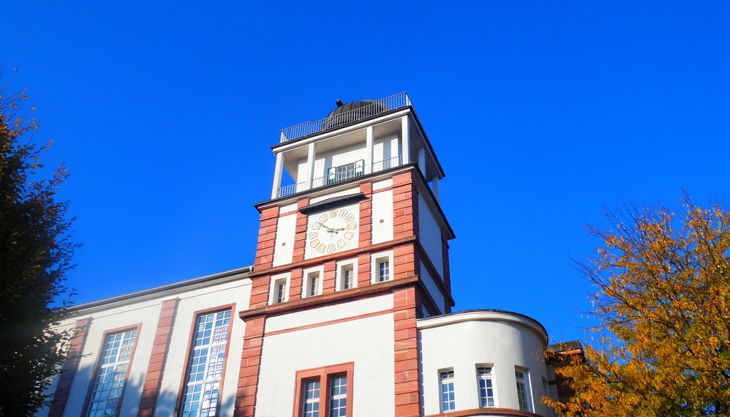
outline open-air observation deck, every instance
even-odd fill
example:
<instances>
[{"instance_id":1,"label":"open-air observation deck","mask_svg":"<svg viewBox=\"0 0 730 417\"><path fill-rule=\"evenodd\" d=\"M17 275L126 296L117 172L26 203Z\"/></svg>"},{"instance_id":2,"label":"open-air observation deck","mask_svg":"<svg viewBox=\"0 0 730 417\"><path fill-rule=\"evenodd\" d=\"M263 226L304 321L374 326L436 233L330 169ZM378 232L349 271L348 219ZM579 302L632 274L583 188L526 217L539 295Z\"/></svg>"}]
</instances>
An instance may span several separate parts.
<instances>
[{"instance_id":1,"label":"open-air observation deck","mask_svg":"<svg viewBox=\"0 0 730 417\"><path fill-rule=\"evenodd\" d=\"M414 163L418 165L423 175L431 184L433 190L437 193L438 181L444 175L414 111L408 94L403 92L380 99L357 101L344 104L338 101L338 105L326 118L301 123L282 129L279 144L273 147L276 158L276 165L271 199L286 197L333 184L345 182L367 175Z\"/></svg>"}]
</instances>

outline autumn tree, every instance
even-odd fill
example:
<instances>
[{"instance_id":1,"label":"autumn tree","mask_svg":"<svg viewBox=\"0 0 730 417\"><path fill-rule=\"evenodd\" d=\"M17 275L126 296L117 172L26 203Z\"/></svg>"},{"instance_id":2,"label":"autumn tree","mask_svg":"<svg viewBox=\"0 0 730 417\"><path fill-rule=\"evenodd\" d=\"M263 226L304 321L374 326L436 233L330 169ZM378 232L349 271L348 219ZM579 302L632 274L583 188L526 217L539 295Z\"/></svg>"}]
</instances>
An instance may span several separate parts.
<instances>
[{"instance_id":1,"label":"autumn tree","mask_svg":"<svg viewBox=\"0 0 730 417\"><path fill-rule=\"evenodd\" d=\"M62 346L65 335L49 329L64 316L63 299L68 293L63 284L75 245L68 239L69 221L66 217L67 203L57 201L56 192L67 173L61 168L50 174L50 178L42 179L40 157L45 148L32 144L30 137L37 127L33 120L24 119L24 112L33 110L22 105L27 98L24 93L8 95L0 90L0 336L0 416L17 417L33 415L49 398L43 393L51 377L58 371L63 358Z\"/></svg>"},{"instance_id":2,"label":"autumn tree","mask_svg":"<svg viewBox=\"0 0 730 417\"><path fill-rule=\"evenodd\" d=\"M717 207L701 208L687 201L683 216L676 216L667 210L635 210L628 214L610 217L612 226L609 230L594 232L604 241L596 257L581 268L599 290L593 300L594 312L600 322L596 329L601 336L596 346L585 348L586 360L574 362L558 371L571 380L575 395L565 403L544 399L563 417L613 416L617 417L728 416L730 411L730 213Z\"/></svg>"}]
</instances>

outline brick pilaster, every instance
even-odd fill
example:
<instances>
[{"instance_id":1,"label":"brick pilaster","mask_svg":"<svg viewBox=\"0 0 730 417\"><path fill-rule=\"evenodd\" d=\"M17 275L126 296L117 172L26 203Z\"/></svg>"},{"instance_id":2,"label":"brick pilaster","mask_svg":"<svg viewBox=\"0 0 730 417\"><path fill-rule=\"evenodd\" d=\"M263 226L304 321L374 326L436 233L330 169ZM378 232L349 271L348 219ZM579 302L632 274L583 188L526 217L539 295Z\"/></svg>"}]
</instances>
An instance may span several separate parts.
<instances>
[{"instance_id":1,"label":"brick pilaster","mask_svg":"<svg viewBox=\"0 0 730 417\"><path fill-rule=\"evenodd\" d=\"M323 283L322 294L331 294L335 292L336 270L336 261L331 261L324 264L324 274L322 282Z\"/></svg>"},{"instance_id":2,"label":"brick pilaster","mask_svg":"<svg viewBox=\"0 0 730 417\"><path fill-rule=\"evenodd\" d=\"M260 218L260 226L254 267L265 268L272 266L275 244L279 207L273 207L262 210Z\"/></svg>"},{"instance_id":3,"label":"brick pilaster","mask_svg":"<svg viewBox=\"0 0 730 417\"><path fill-rule=\"evenodd\" d=\"M359 207L359 247L365 247L371 244L372 240L372 183L365 183L360 185L360 191L365 195L366 199L360 202Z\"/></svg>"},{"instance_id":4,"label":"brick pilaster","mask_svg":"<svg viewBox=\"0 0 730 417\"><path fill-rule=\"evenodd\" d=\"M396 239L413 236L417 234L417 218L415 215L417 212L417 198L416 192L413 186L413 180L411 171L393 176L393 201L394 219L393 223L394 231L394 239Z\"/></svg>"},{"instance_id":5,"label":"brick pilaster","mask_svg":"<svg viewBox=\"0 0 730 417\"><path fill-rule=\"evenodd\" d=\"M150 417L154 415L157 399L159 395L163 373L165 367L171 334L174 323L175 313L179 299L172 299L163 301L153 344L152 354L150 358L145 376L137 417Z\"/></svg>"},{"instance_id":6,"label":"brick pilaster","mask_svg":"<svg viewBox=\"0 0 730 417\"><path fill-rule=\"evenodd\" d=\"M357 278L358 282L357 286L360 288L363 288L371 283L371 255L369 254L358 255L358 276Z\"/></svg>"},{"instance_id":7,"label":"brick pilaster","mask_svg":"<svg viewBox=\"0 0 730 417\"><path fill-rule=\"evenodd\" d=\"M394 376L395 388L395 417L416 417L420 415L420 391L418 361L418 338L416 324L416 295L415 286L394 290L394 333L395 344L394 348L395 372Z\"/></svg>"},{"instance_id":8,"label":"brick pilaster","mask_svg":"<svg viewBox=\"0 0 730 417\"><path fill-rule=\"evenodd\" d=\"M69 341L69 347L68 352L60 373L59 381L56 388L48 415L50 417L62 417L64 413L72 384L80 362L91 322L91 318L84 318L76 321L72 336Z\"/></svg>"},{"instance_id":9,"label":"brick pilaster","mask_svg":"<svg viewBox=\"0 0 730 417\"><path fill-rule=\"evenodd\" d=\"M261 360L265 322L264 316L247 319L246 324L241 363L239 371L239 376L233 417L253 417L255 412L256 400Z\"/></svg>"},{"instance_id":10,"label":"brick pilaster","mask_svg":"<svg viewBox=\"0 0 730 417\"><path fill-rule=\"evenodd\" d=\"M303 269L298 268L291 270L289 300L290 301L297 300L301 298L302 291L304 283L303 282Z\"/></svg>"},{"instance_id":11,"label":"brick pilaster","mask_svg":"<svg viewBox=\"0 0 730 417\"><path fill-rule=\"evenodd\" d=\"M296 214L296 220L295 235L293 251L293 262L298 262L304 260L308 216L298 211ZM298 208L306 207L309 203L309 198L302 198L297 201Z\"/></svg>"}]
</instances>

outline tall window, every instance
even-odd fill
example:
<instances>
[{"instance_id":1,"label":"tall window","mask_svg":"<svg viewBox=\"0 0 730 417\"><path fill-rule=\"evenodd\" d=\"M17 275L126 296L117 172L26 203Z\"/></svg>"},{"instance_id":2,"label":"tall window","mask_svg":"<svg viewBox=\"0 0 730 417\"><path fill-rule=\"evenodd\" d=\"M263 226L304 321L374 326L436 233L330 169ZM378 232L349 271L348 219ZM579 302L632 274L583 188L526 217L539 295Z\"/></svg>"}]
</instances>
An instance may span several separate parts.
<instances>
[{"instance_id":1,"label":"tall window","mask_svg":"<svg viewBox=\"0 0 730 417\"><path fill-rule=\"evenodd\" d=\"M229 331L231 311L226 310L212 313L202 314L197 317L193 342L188 367L181 413L181 417L213 417L217 415L221 389L221 382L225 361L225 354Z\"/></svg>"},{"instance_id":2,"label":"tall window","mask_svg":"<svg viewBox=\"0 0 730 417\"><path fill-rule=\"evenodd\" d=\"M454 375L453 369L446 371L441 371L439 374L440 379L441 409L442 412L450 411L455 409Z\"/></svg>"},{"instance_id":3,"label":"tall window","mask_svg":"<svg viewBox=\"0 0 730 417\"><path fill-rule=\"evenodd\" d=\"M352 408L351 399L353 363L337 365L297 372L296 415L300 417L352 417Z\"/></svg>"},{"instance_id":4,"label":"tall window","mask_svg":"<svg viewBox=\"0 0 730 417\"><path fill-rule=\"evenodd\" d=\"M357 268L358 258L337 262L336 290L339 291L351 289L357 287Z\"/></svg>"},{"instance_id":5,"label":"tall window","mask_svg":"<svg viewBox=\"0 0 730 417\"><path fill-rule=\"evenodd\" d=\"M345 417L347 409L347 375L339 375L330 378L329 409L329 417Z\"/></svg>"},{"instance_id":6,"label":"tall window","mask_svg":"<svg viewBox=\"0 0 730 417\"><path fill-rule=\"evenodd\" d=\"M388 258L382 258L377 261L377 281L382 282L386 281L390 279L390 264Z\"/></svg>"},{"instance_id":7,"label":"tall window","mask_svg":"<svg viewBox=\"0 0 730 417\"><path fill-rule=\"evenodd\" d=\"M528 371L524 369L516 369L515 371L518 402L520 410L526 411L530 411L530 400L529 402L530 395L529 382Z\"/></svg>"},{"instance_id":8,"label":"tall window","mask_svg":"<svg viewBox=\"0 0 730 417\"><path fill-rule=\"evenodd\" d=\"M493 381L492 366L482 366L477 368L478 385L479 389L480 407L495 407L494 394Z\"/></svg>"},{"instance_id":9,"label":"tall window","mask_svg":"<svg viewBox=\"0 0 730 417\"><path fill-rule=\"evenodd\" d=\"M91 397L87 417L115 417L119 415L123 391L127 380L128 371L137 333L136 328L125 331L109 334L105 337L101 353L98 371L94 379Z\"/></svg>"},{"instance_id":10,"label":"tall window","mask_svg":"<svg viewBox=\"0 0 730 417\"><path fill-rule=\"evenodd\" d=\"M304 399L304 403L302 411L302 417L319 417L320 393L320 380L314 380L306 381L303 388Z\"/></svg>"}]
</instances>

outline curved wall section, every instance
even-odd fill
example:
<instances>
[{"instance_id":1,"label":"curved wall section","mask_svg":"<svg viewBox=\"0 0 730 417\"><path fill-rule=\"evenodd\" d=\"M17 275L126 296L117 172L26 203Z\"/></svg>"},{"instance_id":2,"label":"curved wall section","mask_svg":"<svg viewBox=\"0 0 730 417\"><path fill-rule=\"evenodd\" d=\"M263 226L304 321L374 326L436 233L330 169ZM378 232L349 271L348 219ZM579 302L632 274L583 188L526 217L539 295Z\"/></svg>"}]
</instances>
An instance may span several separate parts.
<instances>
[{"instance_id":1,"label":"curved wall section","mask_svg":"<svg viewBox=\"0 0 730 417\"><path fill-rule=\"evenodd\" d=\"M481 366L491 366L494 403L493 415L527 415L534 413L544 416L550 415L540 400L547 389L547 375L544 356L547 340L546 330L536 321L523 315L499 311L479 310L434 317L418 320L422 373L421 377L424 415L428 416L442 412L440 374L444 371L453 371L454 411L480 409L480 401L477 368ZM528 413L504 414L498 411L520 410L515 370L523 371L530 389L526 394Z\"/></svg>"}]
</instances>

